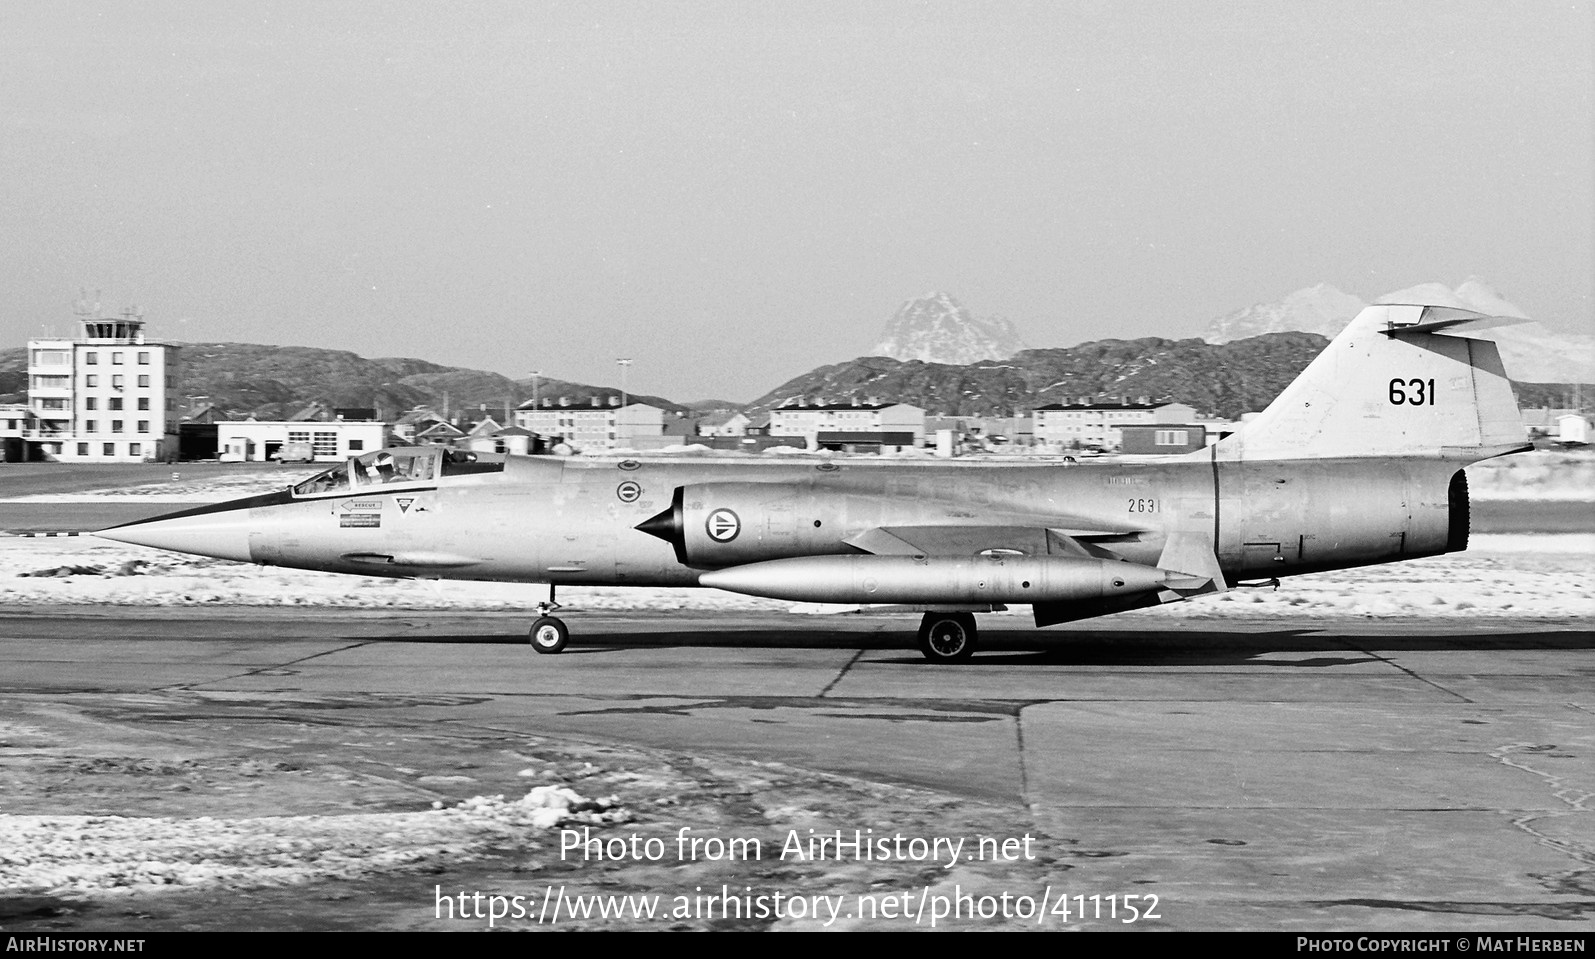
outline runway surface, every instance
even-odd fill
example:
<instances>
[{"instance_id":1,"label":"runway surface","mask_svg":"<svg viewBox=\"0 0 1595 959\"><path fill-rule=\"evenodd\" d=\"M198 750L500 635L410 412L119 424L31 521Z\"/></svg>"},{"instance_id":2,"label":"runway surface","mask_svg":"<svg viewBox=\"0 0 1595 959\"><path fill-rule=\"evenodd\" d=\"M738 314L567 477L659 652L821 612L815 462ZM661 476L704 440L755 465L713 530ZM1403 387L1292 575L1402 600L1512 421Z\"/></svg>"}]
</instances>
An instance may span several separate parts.
<instances>
[{"instance_id":1,"label":"runway surface","mask_svg":"<svg viewBox=\"0 0 1595 959\"><path fill-rule=\"evenodd\" d=\"M255 817L418 807L477 794L525 792L529 765L588 794L613 791L637 818L604 834L673 837L682 826L766 840L763 862L707 862L671 854L665 862L573 862L549 849L372 878L279 889L12 898L0 911L6 930L125 928L440 928L435 889L542 895L554 879L573 891L680 893L783 889L788 895L900 893L920 897L1051 897L1049 916L946 918L937 928L999 928L1539 931L1585 935L1595 928L1595 635L1580 621L1437 626L1375 621L1204 624L1143 614L1038 632L1017 617L985 619L982 654L963 667L930 666L912 648L912 616L572 614L573 646L560 656L537 656L523 642L525 615L128 608L0 611L0 702L13 723L0 755L10 772L2 785L7 813ZM772 843L807 830L915 838L1011 841L1011 855L936 861L776 860ZM914 918L842 916L830 928L929 926L925 913ZM1156 897L1156 919L1107 915L1108 896L1145 908ZM670 927L592 918L563 924L585 928ZM1058 896L1079 897L1087 916L1058 914ZM681 927L764 926L769 921L687 921ZM818 917L786 917L779 926L826 926Z\"/></svg>"}]
</instances>

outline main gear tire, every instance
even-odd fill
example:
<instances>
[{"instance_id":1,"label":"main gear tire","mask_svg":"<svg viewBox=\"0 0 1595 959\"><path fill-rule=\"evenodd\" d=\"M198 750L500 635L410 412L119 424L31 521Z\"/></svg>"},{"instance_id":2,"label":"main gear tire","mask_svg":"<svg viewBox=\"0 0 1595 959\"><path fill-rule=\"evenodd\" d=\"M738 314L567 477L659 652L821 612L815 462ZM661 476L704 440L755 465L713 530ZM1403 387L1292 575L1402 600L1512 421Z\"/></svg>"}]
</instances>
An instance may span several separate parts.
<instances>
[{"instance_id":1,"label":"main gear tire","mask_svg":"<svg viewBox=\"0 0 1595 959\"><path fill-rule=\"evenodd\" d=\"M926 613L918 631L918 647L925 658L933 662L942 663L962 662L970 658L975 650L977 639L977 630L972 613Z\"/></svg>"}]
</instances>

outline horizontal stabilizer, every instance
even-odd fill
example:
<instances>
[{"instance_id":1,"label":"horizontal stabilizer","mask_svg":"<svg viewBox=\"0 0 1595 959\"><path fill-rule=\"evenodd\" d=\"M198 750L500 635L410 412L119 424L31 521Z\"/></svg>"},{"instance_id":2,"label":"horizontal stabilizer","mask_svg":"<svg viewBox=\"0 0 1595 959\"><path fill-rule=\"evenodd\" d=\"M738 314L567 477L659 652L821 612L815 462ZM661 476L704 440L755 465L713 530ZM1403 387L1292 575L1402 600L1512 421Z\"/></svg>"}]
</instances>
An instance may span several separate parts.
<instances>
[{"instance_id":1,"label":"horizontal stabilizer","mask_svg":"<svg viewBox=\"0 0 1595 959\"><path fill-rule=\"evenodd\" d=\"M1389 318L1383 332L1388 336L1399 336L1420 333L1435 333L1444 332L1454 334L1525 324L1533 321L1523 317L1491 316L1457 308L1430 305L1420 306L1421 312L1415 322L1401 323Z\"/></svg>"}]
</instances>

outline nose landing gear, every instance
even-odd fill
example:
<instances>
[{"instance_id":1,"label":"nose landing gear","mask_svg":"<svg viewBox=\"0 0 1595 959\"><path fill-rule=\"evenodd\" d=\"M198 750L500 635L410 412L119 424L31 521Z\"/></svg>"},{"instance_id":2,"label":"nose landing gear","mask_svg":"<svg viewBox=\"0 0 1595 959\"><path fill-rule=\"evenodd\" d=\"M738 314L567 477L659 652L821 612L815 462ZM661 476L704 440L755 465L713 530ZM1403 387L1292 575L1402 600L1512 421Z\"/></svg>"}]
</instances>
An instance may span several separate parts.
<instances>
[{"instance_id":1,"label":"nose landing gear","mask_svg":"<svg viewBox=\"0 0 1595 959\"><path fill-rule=\"evenodd\" d=\"M532 623L527 639L538 654L556 654L564 649L569 639L569 631L563 621L549 614L562 606L555 601L555 587L550 583L548 600L536 604L540 616Z\"/></svg>"}]
</instances>

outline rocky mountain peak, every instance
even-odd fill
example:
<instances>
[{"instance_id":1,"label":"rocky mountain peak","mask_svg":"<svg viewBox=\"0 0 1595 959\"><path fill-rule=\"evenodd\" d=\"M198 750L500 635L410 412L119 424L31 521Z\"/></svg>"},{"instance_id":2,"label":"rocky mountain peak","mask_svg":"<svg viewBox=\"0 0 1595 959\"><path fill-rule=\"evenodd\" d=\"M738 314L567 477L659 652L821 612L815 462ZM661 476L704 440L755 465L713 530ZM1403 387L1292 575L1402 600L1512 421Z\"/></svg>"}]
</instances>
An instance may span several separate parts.
<instances>
[{"instance_id":1,"label":"rocky mountain peak","mask_svg":"<svg viewBox=\"0 0 1595 959\"><path fill-rule=\"evenodd\" d=\"M887 323L880 339L869 354L896 359L962 365L984 360L1008 358L1026 348L1010 322L1000 316L978 321L948 293L934 291L904 303Z\"/></svg>"}]
</instances>

